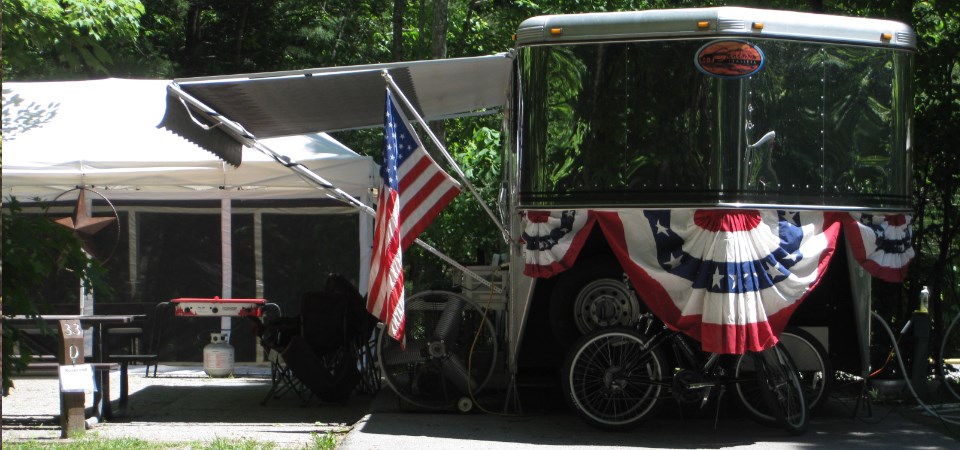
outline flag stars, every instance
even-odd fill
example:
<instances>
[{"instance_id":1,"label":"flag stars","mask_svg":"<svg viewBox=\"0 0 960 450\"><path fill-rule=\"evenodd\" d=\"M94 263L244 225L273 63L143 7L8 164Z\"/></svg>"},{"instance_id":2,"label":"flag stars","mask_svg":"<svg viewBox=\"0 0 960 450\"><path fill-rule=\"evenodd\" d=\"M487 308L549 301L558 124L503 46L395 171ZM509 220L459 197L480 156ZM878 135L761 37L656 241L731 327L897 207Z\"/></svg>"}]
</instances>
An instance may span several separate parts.
<instances>
[{"instance_id":1,"label":"flag stars","mask_svg":"<svg viewBox=\"0 0 960 450\"><path fill-rule=\"evenodd\" d=\"M663 264L671 270L675 268L680 265L682 255L678 256L671 253L668 261L664 262Z\"/></svg>"},{"instance_id":2,"label":"flag stars","mask_svg":"<svg viewBox=\"0 0 960 450\"><path fill-rule=\"evenodd\" d=\"M719 269L717 266L713 275L713 281L712 286L715 288L719 289L721 280L723 280L724 276L719 273Z\"/></svg>"},{"instance_id":3,"label":"flag stars","mask_svg":"<svg viewBox=\"0 0 960 450\"><path fill-rule=\"evenodd\" d=\"M669 236L669 228L662 225L658 219L657 224L656 222L657 234L663 234Z\"/></svg>"},{"instance_id":4,"label":"flag stars","mask_svg":"<svg viewBox=\"0 0 960 450\"><path fill-rule=\"evenodd\" d=\"M765 268L766 273L772 280L784 275L784 273L780 271L776 264L767 264Z\"/></svg>"}]
</instances>

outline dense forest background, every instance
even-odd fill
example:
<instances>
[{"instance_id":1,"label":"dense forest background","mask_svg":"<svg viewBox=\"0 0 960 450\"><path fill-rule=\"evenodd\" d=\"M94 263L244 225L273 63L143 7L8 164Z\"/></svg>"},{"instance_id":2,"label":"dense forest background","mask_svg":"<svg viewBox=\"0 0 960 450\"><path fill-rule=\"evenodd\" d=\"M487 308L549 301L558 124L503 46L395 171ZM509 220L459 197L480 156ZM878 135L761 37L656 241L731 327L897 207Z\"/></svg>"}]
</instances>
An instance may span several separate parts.
<instances>
[{"instance_id":1,"label":"dense forest background","mask_svg":"<svg viewBox=\"0 0 960 450\"><path fill-rule=\"evenodd\" d=\"M960 1L862 0L781 0L759 1L660 0L82 0L2 0L2 71L4 80L71 80L109 77L172 78L493 54L511 48L514 29L525 18L541 14L733 5L893 19L913 25L919 37L916 68L914 155L915 185L914 243L919 251L906 284L876 288L875 307L895 322L904 320L916 307L916 297L922 286L929 286L935 300L931 301L935 335L958 310L960 251L960 94ZM499 181L500 117L492 116L482 119L452 120L436 125L437 132L492 205ZM490 254L503 251L498 234L472 198L461 196L423 237L461 261L489 260ZM416 250L406 258L408 278L422 285L442 282L441 262ZM381 137L378 130L337 133L336 137L359 152L379 158Z\"/></svg>"}]
</instances>

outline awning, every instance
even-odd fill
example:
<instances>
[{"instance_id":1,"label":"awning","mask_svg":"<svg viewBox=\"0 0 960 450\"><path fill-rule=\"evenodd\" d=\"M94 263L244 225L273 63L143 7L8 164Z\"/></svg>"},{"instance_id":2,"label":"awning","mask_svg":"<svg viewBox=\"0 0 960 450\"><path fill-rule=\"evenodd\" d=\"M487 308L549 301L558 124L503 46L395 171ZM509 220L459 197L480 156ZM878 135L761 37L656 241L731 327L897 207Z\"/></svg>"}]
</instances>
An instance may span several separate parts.
<instances>
[{"instance_id":1,"label":"awning","mask_svg":"<svg viewBox=\"0 0 960 450\"><path fill-rule=\"evenodd\" d=\"M247 140L370 127L382 125L385 81L381 71L387 69L419 114L429 121L491 112L505 103L512 58L508 52L490 56L366 65L174 80L168 88L167 110L160 125L192 141L233 165L241 163L241 143Z\"/></svg>"}]
</instances>

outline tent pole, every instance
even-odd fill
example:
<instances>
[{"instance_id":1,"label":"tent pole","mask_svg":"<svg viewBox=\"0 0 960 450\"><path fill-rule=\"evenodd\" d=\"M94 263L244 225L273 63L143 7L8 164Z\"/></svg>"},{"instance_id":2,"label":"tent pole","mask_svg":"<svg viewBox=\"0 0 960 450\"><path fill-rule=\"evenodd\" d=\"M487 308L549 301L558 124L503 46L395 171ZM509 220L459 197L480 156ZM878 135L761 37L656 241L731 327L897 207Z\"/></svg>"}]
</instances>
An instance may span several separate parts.
<instances>
[{"instance_id":1,"label":"tent pole","mask_svg":"<svg viewBox=\"0 0 960 450\"><path fill-rule=\"evenodd\" d=\"M232 210L230 198L221 198L221 276L222 280L221 287L221 298L232 298ZM221 334L228 334L228 343L230 338L229 334L231 330L231 319L228 315L221 318Z\"/></svg>"},{"instance_id":2,"label":"tent pole","mask_svg":"<svg viewBox=\"0 0 960 450\"><path fill-rule=\"evenodd\" d=\"M263 258L262 227L262 212L258 210L253 213L254 250L255 268L255 298L264 298L264 288L263 275L264 277ZM256 361L259 363L265 361L263 348L260 344L255 346L256 354Z\"/></svg>"}]
</instances>

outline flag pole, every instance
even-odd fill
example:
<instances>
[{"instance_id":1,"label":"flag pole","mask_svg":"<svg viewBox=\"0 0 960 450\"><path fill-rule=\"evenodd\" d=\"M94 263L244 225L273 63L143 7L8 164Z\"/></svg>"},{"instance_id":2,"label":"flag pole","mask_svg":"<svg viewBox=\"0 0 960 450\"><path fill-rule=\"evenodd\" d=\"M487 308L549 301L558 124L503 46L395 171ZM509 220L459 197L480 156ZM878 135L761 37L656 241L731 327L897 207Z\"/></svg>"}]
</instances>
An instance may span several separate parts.
<instances>
[{"instance_id":1,"label":"flag pole","mask_svg":"<svg viewBox=\"0 0 960 450\"><path fill-rule=\"evenodd\" d=\"M235 139L243 145L258 150L317 186L335 194L335 199L357 208L376 218L376 211L370 206L365 204L329 182L297 161L285 155L280 154L262 143L258 139L239 124L228 120L172 83L168 88L178 96L193 121L200 127L204 129L210 129L221 125L227 128ZM501 288L432 246L418 238L414 242L426 250L465 274L479 283L499 294L504 293ZM217 124L211 126L205 125L195 119L190 111L188 103L209 115Z\"/></svg>"},{"instance_id":2,"label":"flag pole","mask_svg":"<svg viewBox=\"0 0 960 450\"><path fill-rule=\"evenodd\" d=\"M381 72L388 85L397 95L401 100L406 108L423 127L433 142L443 155L444 157L457 173L464 184L481 205L484 210L493 221L500 231L505 243L510 244L510 238L509 233L484 200L480 196L473 185L463 172L457 163L452 157L444 146L432 131L423 118L419 114L392 78L387 69L383 69Z\"/></svg>"}]
</instances>

